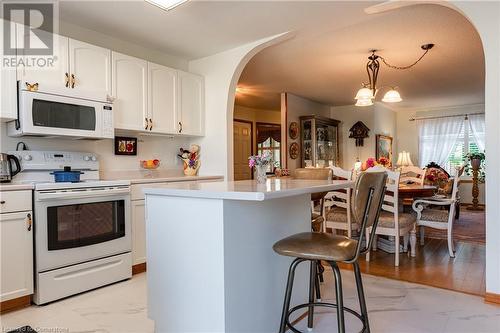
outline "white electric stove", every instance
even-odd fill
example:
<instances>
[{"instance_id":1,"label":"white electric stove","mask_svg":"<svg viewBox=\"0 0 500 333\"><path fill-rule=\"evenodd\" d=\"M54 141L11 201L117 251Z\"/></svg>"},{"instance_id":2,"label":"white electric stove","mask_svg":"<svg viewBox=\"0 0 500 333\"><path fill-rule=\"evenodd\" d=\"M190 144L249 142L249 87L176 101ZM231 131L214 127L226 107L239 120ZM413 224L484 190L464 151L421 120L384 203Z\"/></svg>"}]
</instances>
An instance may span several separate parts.
<instances>
[{"instance_id":1,"label":"white electric stove","mask_svg":"<svg viewBox=\"0 0 500 333\"><path fill-rule=\"evenodd\" d=\"M16 182L34 182L35 278L35 290L34 303L42 304L131 277L131 229L130 206L130 183L126 181L99 181L99 163L98 156L92 153L49 151L17 151L9 153L17 156L21 162L21 171L16 177ZM63 169L68 165L73 171L82 171L81 182L72 183L66 182L56 183L51 172Z\"/></svg>"}]
</instances>

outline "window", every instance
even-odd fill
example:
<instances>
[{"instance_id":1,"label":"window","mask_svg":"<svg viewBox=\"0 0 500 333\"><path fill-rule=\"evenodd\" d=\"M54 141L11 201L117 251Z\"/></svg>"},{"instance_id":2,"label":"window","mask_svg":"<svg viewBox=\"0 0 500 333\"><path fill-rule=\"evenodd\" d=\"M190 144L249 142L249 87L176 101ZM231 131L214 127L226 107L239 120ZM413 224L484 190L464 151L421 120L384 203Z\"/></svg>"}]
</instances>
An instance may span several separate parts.
<instances>
[{"instance_id":1,"label":"window","mask_svg":"<svg viewBox=\"0 0 500 333\"><path fill-rule=\"evenodd\" d=\"M447 164L443 167L452 175L455 175L456 169L464 164L465 156L469 153L477 153L482 152L478 145L476 138L474 135L468 120L465 120L465 123L455 144L452 151L447 160ZM484 136L484 132L477 134Z\"/></svg>"},{"instance_id":2,"label":"window","mask_svg":"<svg viewBox=\"0 0 500 333\"><path fill-rule=\"evenodd\" d=\"M274 172L274 166L278 166L281 165L281 147L280 143L281 137L281 126L277 124L258 123L256 124L257 132L257 154L260 155L267 151L271 154L274 163L270 165L267 171L270 173Z\"/></svg>"}]
</instances>

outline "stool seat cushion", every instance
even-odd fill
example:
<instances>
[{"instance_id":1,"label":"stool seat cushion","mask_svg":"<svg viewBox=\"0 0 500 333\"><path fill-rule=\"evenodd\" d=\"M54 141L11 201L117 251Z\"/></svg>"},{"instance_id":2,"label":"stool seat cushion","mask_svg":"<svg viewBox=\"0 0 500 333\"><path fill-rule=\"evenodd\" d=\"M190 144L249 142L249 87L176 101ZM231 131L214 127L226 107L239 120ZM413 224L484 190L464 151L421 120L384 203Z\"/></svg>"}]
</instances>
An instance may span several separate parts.
<instances>
[{"instance_id":1,"label":"stool seat cushion","mask_svg":"<svg viewBox=\"0 0 500 333\"><path fill-rule=\"evenodd\" d=\"M281 255L312 260L339 261L346 261L354 258L358 242L356 240L348 238L348 237L316 232L303 232L283 239L275 243L273 247L274 251Z\"/></svg>"}]
</instances>

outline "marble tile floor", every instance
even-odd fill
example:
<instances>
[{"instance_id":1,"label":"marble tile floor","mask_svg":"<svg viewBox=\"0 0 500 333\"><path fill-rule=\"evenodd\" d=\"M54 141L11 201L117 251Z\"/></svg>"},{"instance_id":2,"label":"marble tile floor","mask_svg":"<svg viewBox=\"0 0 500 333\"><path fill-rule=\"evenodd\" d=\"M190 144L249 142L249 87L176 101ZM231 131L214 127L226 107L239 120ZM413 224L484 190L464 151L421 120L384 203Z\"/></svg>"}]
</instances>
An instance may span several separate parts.
<instances>
[{"instance_id":1,"label":"marble tile floor","mask_svg":"<svg viewBox=\"0 0 500 333\"><path fill-rule=\"evenodd\" d=\"M441 289L366 275L364 281L372 332L396 333L433 332L465 332L469 333L500 332L500 306L485 304L482 298ZM146 272L135 276L130 280L71 297L45 306L35 306L1 315L0 320L1 333L6 332L10 329L26 325L30 325L40 333L154 333L154 323L147 318L146 297ZM314 332L336 332L336 317L332 309L318 309L315 313L315 323ZM343 271L344 293L345 304L357 310L358 306L353 276L351 271ZM327 270L322 288L323 300L332 300L334 296L331 272ZM362 327L352 316L346 315L346 325L349 332L358 332ZM305 319L296 326L307 333Z\"/></svg>"}]
</instances>

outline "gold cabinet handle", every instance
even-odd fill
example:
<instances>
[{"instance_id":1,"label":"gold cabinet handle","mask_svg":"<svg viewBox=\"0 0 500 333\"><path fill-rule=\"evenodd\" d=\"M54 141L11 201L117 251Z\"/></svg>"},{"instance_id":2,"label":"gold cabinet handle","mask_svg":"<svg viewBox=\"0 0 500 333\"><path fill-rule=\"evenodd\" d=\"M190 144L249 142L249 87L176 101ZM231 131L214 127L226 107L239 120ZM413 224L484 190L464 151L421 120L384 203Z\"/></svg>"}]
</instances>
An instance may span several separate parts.
<instances>
[{"instance_id":1,"label":"gold cabinet handle","mask_svg":"<svg viewBox=\"0 0 500 333\"><path fill-rule=\"evenodd\" d=\"M149 130L151 131L153 127L153 122L151 118L149 118L150 126Z\"/></svg>"},{"instance_id":2,"label":"gold cabinet handle","mask_svg":"<svg viewBox=\"0 0 500 333\"><path fill-rule=\"evenodd\" d=\"M75 86L76 78L75 80L75 75L73 74L71 74L71 88L74 88Z\"/></svg>"},{"instance_id":3,"label":"gold cabinet handle","mask_svg":"<svg viewBox=\"0 0 500 333\"><path fill-rule=\"evenodd\" d=\"M27 230L30 231L31 231L32 227L32 219L31 214L27 214L27 226L28 224Z\"/></svg>"},{"instance_id":4,"label":"gold cabinet handle","mask_svg":"<svg viewBox=\"0 0 500 333\"><path fill-rule=\"evenodd\" d=\"M182 122L177 123L179 124L179 133L182 133Z\"/></svg>"},{"instance_id":5,"label":"gold cabinet handle","mask_svg":"<svg viewBox=\"0 0 500 333\"><path fill-rule=\"evenodd\" d=\"M145 130L148 130L149 122L148 123L148 119L146 116L145 121Z\"/></svg>"},{"instance_id":6,"label":"gold cabinet handle","mask_svg":"<svg viewBox=\"0 0 500 333\"><path fill-rule=\"evenodd\" d=\"M68 88L70 83L69 73L66 72L65 75L65 87Z\"/></svg>"}]
</instances>

